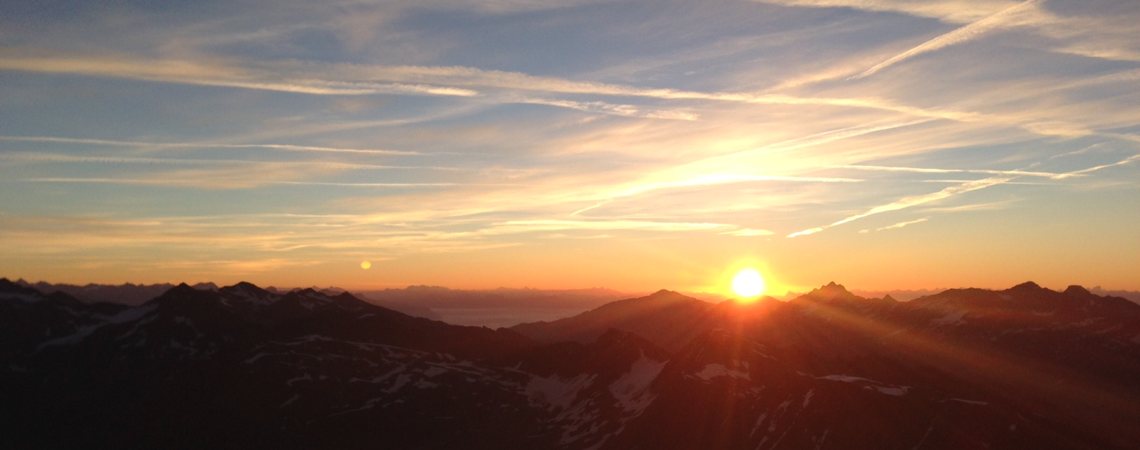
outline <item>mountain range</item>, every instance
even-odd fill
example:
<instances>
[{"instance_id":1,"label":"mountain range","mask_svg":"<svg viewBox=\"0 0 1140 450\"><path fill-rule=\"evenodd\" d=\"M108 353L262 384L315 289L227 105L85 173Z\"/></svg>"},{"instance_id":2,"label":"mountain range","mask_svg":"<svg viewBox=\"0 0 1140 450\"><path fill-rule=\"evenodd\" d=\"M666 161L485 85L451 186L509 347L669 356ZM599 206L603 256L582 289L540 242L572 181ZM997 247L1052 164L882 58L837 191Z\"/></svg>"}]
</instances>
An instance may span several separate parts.
<instances>
[{"instance_id":1,"label":"mountain range","mask_svg":"<svg viewBox=\"0 0 1140 450\"><path fill-rule=\"evenodd\" d=\"M608 303L575 316L496 329L456 325L409 315L342 293L305 289L279 292L244 283L223 287L176 285L138 304L82 301L64 292L48 292L0 279L0 448L232 448L823 449L1140 448L1140 305L1073 286L1059 293L1028 282L1005 290L953 289L905 302L857 296L834 282L786 302L766 298L751 304L707 302L669 291Z\"/></svg>"}]
</instances>

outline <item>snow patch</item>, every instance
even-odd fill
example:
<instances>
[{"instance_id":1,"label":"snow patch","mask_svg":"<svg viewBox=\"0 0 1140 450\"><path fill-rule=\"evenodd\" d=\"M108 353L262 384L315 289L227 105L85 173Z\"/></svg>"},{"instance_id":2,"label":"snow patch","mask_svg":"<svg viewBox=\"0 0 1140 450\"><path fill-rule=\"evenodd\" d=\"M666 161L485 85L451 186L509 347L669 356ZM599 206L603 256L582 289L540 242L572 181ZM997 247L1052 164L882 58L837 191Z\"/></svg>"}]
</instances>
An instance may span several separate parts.
<instances>
[{"instance_id":1,"label":"snow patch","mask_svg":"<svg viewBox=\"0 0 1140 450\"><path fill-rule=\"evenodd\" d=\"M545 403L552 408L566 408L570 406L581 390L591 385L597 375L582 374L572 378L564 379L556 375L548 377L533 377L527 385L525 391L532 403Z\"/></svg>"},{"instance_id":2,"label":"snow patch","mask_svg":"<svg viewBox=\"0 0 1140 450\"><path fill-rule=\"evenodd\" d=\"M621 377L609 385L609 390L625 411L640 414L652 401L655 397L647 392L650 385L665 367L666 361L656 361L647 357L642 353L638 360L632 363L629 371Z\"/></svg>"},{"instance_id":3,"label":"snow patch","mask_svg":"<svg viewBox=\"0 0 1140 450\"><path fill-rule=\"evenodd\" d=\"M843 382L847 383L862 384L864 389L873 390L885 395L894 396L904 396L909 390L910 386L893 385L866 378L856 376L840 374L836 374L817 377L815 378L825 380Z\"/></svg>"},{"instance_id":4,"label":"snow patch","mask_svg":"<svg viewBox=\"0 0 1140 450\"><path fill-rule=\"evenodd\" d=\"M82 341L99 329L107 325L128 323L139 319L155 310L156 305L148 305L128 309L120 312L113 316L106 318L104 322L97 324L82 327L72 334L44 342L37 347L37 351L49 346L66 345L76 344Z\"/></svg>"},{"instance_id":5,"label":"snow patch","mask_svg":"<svg viewBox=\"0 0 1140 450\"><path fill-rule=\"evenodd\" d=\"M712 363L705 366L698 372L694 375L703 380L708 381L718 377L728 377L746 380L750 380L750 375L744 371L728 369L725 365Z\"/></svg>"},{"instance_id":6,"label":"snow patch","mask_svg":"<svg viewBox=\"0 0 1140 450\"><path fill-rule=\"evenodd\" d=\"M893 387L875 386L872 388L883 394L893 396L904 396L909 388L904 386L900 387Z\"/></svg>"},{"instance_id":7,"label":"snow patch","mask_svg":"<svg viewBox=\"0 0 1140 450\"><path fill-rule=\"evenodd\" d=\"M769 413L765 412L758 417L749 436L751 438L753 437L763 424L766 419Z\"/></svg>"}]
</instances>

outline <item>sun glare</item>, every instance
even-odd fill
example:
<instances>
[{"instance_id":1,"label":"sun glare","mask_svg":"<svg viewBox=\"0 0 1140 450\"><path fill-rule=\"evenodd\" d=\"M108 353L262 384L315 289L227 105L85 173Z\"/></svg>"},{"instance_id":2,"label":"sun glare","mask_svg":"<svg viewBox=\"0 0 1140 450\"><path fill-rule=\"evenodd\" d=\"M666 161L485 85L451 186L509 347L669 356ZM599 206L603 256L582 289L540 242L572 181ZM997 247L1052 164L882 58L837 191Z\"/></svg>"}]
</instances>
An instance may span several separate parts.
<instances>
[{"instance_id":1,"label":"sun glare","mask_svg":"<svg viewBox=\"0 0 1140 450\"><path fill-rule=\"evenodd\" d=\"M763 294L766 288L766 284L762 276L757 270L750 268L745 268L736 273L732 280L732 291L742 299L752 299Z\"/></svg>"},{"instance_id":2,"label":"sun glare","mask_svg":"<svg viewBox=\"0 0 1140 450\"><path fill-rule=\"evenodd\" d=\"M361 269L366 270L370 269L372 265L371 261L365 260L360 263L360 265Z\"/></svg>"}]
</instances>

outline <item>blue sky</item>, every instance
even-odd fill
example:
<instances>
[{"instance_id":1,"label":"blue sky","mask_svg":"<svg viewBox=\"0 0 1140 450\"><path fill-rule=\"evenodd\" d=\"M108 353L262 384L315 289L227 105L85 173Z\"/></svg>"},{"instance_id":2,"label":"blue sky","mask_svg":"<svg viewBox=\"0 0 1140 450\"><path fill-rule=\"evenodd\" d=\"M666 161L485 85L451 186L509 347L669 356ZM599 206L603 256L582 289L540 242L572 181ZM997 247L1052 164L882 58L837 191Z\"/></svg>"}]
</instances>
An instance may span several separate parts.
<instances>
[{"instance_id":1,"label":"blue sky","mask_svg":"<svg viewBox=\"0 0 1140 450\"><path fill-rule=\"evenodd\" d=\"M1132 1L911 1L879 0L456 2L444 1L390 2L4 2L0 12L0 244L7 250L0 267L3 276L75 282L250 280L271 284L376 287L418 283L470 287L514 286L715 289L735 266L758 265L775 286L798 288L835 280L862 288L1001 287L1032 278L1055 288L1074 283L1138 290L1140 193L1140 3Z\"/></svg>"}]
</instances>

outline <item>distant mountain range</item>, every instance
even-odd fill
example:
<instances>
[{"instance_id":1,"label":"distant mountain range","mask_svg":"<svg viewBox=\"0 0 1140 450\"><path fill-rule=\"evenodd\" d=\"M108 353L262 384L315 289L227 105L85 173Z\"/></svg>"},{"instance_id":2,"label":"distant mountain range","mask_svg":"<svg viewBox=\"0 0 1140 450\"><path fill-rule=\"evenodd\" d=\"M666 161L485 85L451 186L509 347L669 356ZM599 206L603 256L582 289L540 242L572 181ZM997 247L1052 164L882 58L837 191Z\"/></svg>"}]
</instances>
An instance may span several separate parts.
<instances>
[{"instance_id":1,"label":"distant mountain range","mask_svg":"<svg viewBox=\"0 0 1140 450\"><path fill-rule=\"evenodd\" d=\"M1140 448L1140 306L1119 297L1098 296L1076 285L1058 293L1029 282L1004 290L954 289L904 302L857 296L834 282L787 302L710 303L669 291L608 303L572 317L497 329L456 325L415 317L361 300L352 294L306 289L278 292L243 283L225 287L177 285L140 304L85 302L59 289L52 293L0 279L0 448L147 448L804 449Z\"/></svg>"},{"instance_id":2,"label":"distant mountain range","mask_svg":"<svg viewBox=\"0 0 1140 450\"><path fill-rule=\"evenodd\" d=\"M357 298L413 316L446 321L455 324L498 327L513 325L524 321L559 318L629 296L620 292L608 289L513 289L505 288L481 290L452 289L435 286L410 286L398 289L368 290L352 292ZM87 303L107 302L131 305L139 305L162 294L176 285L168 283L154 284L137 284L129 283L118 285L96 284L79 285L50 283L41 281L33 283L21 279L14 282L19 285L33 288L45 294L61 292ZM313 287L308 288L325 294L336 295L350 291L336 287ZM191 287L206 290L217 290L218 286L213 283L197 283ZM278 288L270 286L263 289L276 293L286 293L300 288Z\"/></svg>"}]
</instances>

